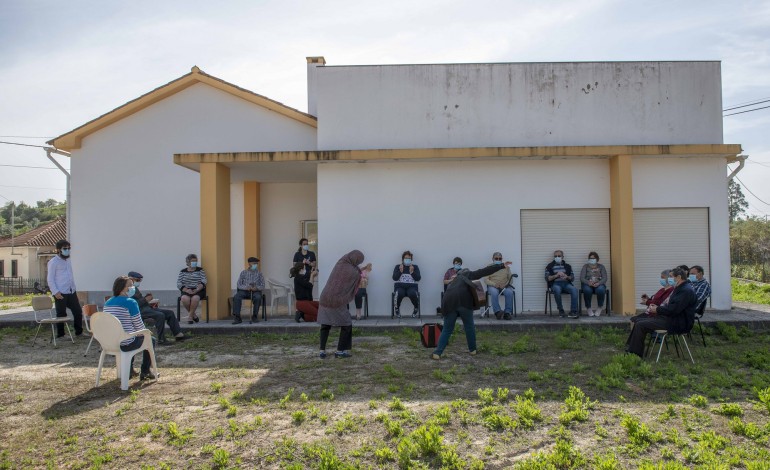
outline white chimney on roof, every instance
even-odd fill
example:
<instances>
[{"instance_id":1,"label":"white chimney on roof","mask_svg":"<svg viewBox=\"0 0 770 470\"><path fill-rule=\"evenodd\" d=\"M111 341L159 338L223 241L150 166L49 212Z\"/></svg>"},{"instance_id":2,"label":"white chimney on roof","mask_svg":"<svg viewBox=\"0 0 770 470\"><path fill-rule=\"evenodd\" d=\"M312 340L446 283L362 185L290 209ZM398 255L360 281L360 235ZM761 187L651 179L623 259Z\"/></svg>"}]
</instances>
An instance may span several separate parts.
<instances>
[{"instance_id":1,"label":"white chimney on roof","mask_svg":"<svg viewBox=\"0 0 770 470\"><path fill-rule=\"evenodd\" d=\"M315 57L307 57L307 80L308 102L308 114L315 116L317 116L316 99L317 78L316 73L317 73L316 68L326 64L325 58L322 56L317 56Z\"/></svg>"}]
</instances>

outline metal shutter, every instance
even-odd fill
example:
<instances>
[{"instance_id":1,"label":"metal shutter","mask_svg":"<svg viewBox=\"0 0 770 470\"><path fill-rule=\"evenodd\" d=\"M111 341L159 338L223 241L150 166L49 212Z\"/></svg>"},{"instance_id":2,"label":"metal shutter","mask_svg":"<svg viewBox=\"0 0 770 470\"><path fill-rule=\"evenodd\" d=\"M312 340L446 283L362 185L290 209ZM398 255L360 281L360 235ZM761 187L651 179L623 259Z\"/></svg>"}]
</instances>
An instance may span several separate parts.
<instances>
[{"instance_id":1,"label":"metal shutter","mask_svg":"<svg viewBox=\"0 0 770 470\"><path fill-rule=\"evenodd\" d=\"M683 264L688 266L702 265L705 277L710 279L709 220L708 208L661 208L659 209L634 209L635 265L635 288L637 301L644 292L651 296L660 289L659 280L661 271Z\"/></svg>"},{"instance_id":2,"label":"metal shutter","mask_svg":"<svg viewBox=\"0 0 770 470\"><path fill-rule=\"evenodd\" d=\"M565 254L565 261L571 265L576 279L573 283L580 290L579 275L590 251L596 251L610 276L611 276L610 255L610 242L609 209L560 209L556 210L521 210L522 250L522 271L521 275L523 311L543 311L546 285L544 278L544 268L552 259L554 249L562 249ZM612 287L609 281L607 287Z\"/></svg>"}]
</instances>

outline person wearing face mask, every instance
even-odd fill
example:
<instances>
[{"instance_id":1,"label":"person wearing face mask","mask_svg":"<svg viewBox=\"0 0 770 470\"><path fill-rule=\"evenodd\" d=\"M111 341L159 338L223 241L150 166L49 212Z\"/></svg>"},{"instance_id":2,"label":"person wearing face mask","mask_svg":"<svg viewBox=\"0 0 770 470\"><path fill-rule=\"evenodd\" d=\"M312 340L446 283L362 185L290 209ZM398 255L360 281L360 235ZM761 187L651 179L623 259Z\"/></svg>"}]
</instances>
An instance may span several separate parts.
<instances>
[{"instance_id":1,"label":"person wearing face mask","mask_svg":"<svg viewBox=\"0 0 770 470\"><path fill-rule=\"evenodd\" d=\"M300 262L304 264L312 270L316 268L317 259L315 253L309 250L309 246L308 239L304 238L299 240L299 248L295 253L293 259L293 264Z\"/></svg>"},{"instance_id":2,"label":"person wearing face mask","mask_svg":"<svg viewBox=\"0 0 770 470\"><path fill-rule=\"evenodd\" d=\"M70 257L71 244L66 240L61 239L56 244L57 256L53 257L47 264L47 280L50 291L53 295L57 317L67 317L66 309L69 308L73 315L75 332L78 336L83 334L82 311L77 295L72 267ZM64 336L64 326L61 322L56 325L57 331L57 338Z\"/></svg>"},{"instance_id":3,"label":"person wearing face mask","mask_svg":"<svg viewBox=\"0 0 770 470\"><path fill-rule=\"evenodd\" d=\"M513 295L514 289L511 285L513 277L509 267L511 263L506 261L503 269L497 271L485 278L488 293L491 298L492 308L497 319L511 320L513 309ZM492 257L493 261L489 266L503 266L503 255L499 252L495 252ZM500 293L504 295L505 301L504 311L500 309L499 298Z\"/></svg>"},{"instance_id":4,"label":"person wearing face mask","mask_svg":"<svg viewBox=\"0 0 770 470\"><path fill-rule=\"evenodd\" d=\"M565 317L565 312L563 308L561 295L563 291L568 292L571 298L569 318L579 318L578 305L578 290L572 283L574 276L571 266L564 261L564 255L562 250L556 250L552 261L545 267L545 279L554 296L560 317Z\"/></svg>"},{"instance_id":5,"label":"person wearing face mask","mask_svg":"<svg viewBox=\"0 0 770 470\"><path fill-rule=\"evenodd\" d=\"M443 287L445 293L448 285L453 281L457 274L462 268L463 260L459 257L455 257L453 260L453 266L448 269L445 273L443 280L444 288Z\"/></svg>"},{"instance_id":6,"label":"person wearing face mask","mask_svg":"<svg viewBox=\"0 0 770 470\"><path fill-rule=\"evenodd\" d=\"M606 283L608 280L607 271L603 264L599 264L599 255L593 251L588 254L588 262L583 267L580 274L581 286L584 298L586 312L589 317L602 315L606 292ZM594 311L591 307L591 296L596 293L597 301L597 309Z\"/></svg>"},{"instance_id":7,"label":"person wearing face mask","mask_svg":"<svg viewBox=\"0 0 770 470\"><path fill-rule=\"evenodd\" d=\"M632 330L627 339L626 346L630 344L632 334L637 321L653 316L651 305L662 306L667 305L669 297L673 291L675 280L670 274L672 270L666 269L661 272L659 282L661 287L651 298L646 294L642 294L641 299L641 304L647 306L646 310L642 313L629 318L631 329Z\"/></svg>"},{"instance_id":8,"label":"person wearing face mask","mask_svg":"<svg viewBox=\"0 0 770 470\"><path fill-rule=\"evenodd\" d=\"M290 277L294 279L294 288L296 299L296 305L295 320L298 324L302 319L306 322L316 322L319 306L319 302L313 300L313 289L318 273L316 270L311 271L307 265L301 262L297 262L290 271Z\"/></svg>"},{"instance_id":9,"label":"person wearing face mask","mask_svg":"<svg viewBox=\"0 0 770 470\"><path fill-rule=\"evenodd\" d=\"M650 304L650 317L636 320L626 352L632 353L642 357L644 350L644 341L647 334L651 334L658 330L666 330L672 334L682 334L689 331L694 321L697 300L694 291L688 278L688 271L680 268L676 268L671 271L671 276L674 280L674 287L666 305Z\"/></svg>"},{"instance_id":10,"label":"person wearing face mask","mask_svg":"<svg viewBox=\"0 0 770 470\"><path fill-rule=\"evenodd\" d=\"M181 302L188 312L188 324L195 322L199 322L199 318L196 314L197 307L201 299L206 297L206 288L207 280L205 272L198 264L198 259L196 254L189 254L186 258L187 267L181 270L178 276L177 286L180 291Z\"/></svg>"},{"instance_id":11,"label":"person wearing face mask","mask_svg":"<svg viewBox=\"0 0 770 470\"><path fill-rule=\"evenodd\" d=\"M400 306L403 299L408 296L413 305L412 317L417 317L419 303L418 284L421 278L419 267L412 263L413 259L412 253L408 250L402 253L402 263L395 266L392 278L395 281L394 290L396 294L394 309L396 318L400 318Z\"/></svg>"},{"instance_id":12,"label":"person wearing face mask","mask_svg":"<svg viewBox=\"0 0 770 470\"><path fill-rule=\"evenodd\" d=\"M255 257L250 257L247 259L248 267L240 273L237 283L237 287L236 292L233 297L233 316L235 317L232 324L238 324L242 323L241 312L241 307L243 299L251 299L252 311L251 323L258 322L258 314L262 301L262 292L265 286L264 278L262 274L259 270L259 259Z\"/></svg>"},{"instance_id":13,"label":"person wearing face mask","mask_svg":"<svg viewBox=\"0 0 770 470\"><path fill-rule=\"evenodd\" d=\"M356 311L356 315L355 319L360 321L361 317L363 304L363 298L367 295L368 277L372 269L371 263L369 263L361 269L361 278L358 289L355 296L354 300Z\"/></svg>"},{"instance_id":14,"label":"person wearing face mask","mask_svg":"<svg viewBox=\"0 0 770 470\"><path fill-rule=\"evenodd\" d=\"M120 322L125 332L131 334L146 328L142 320L138 303L132 298L135 293L135 288L131 279L126 276L121 276L114 281L112 290L113 296L104 303L104 312L115 316ZM158 379L159 373L150 373L151 359L149 350L144 350L141 368L140 380L145 380L149 378ZM123 340L120 345L121 351L130 351L138 349L142 346L145 336L136 336L129 339ZM131 362L132 366L130 377L137 375L133 368L133 356ZM152 339L153 347L155 346L155 338Z\"/></svg>"},{"instance_id":15,"label":"person wearing face mask","mask_svg":"<svg viewBox=\"0 0 770 470\"><path fill-rule=\"evenodd\" d=\"M703 267L696 265L689 269L688 279L691 283L697 299L696 311L700 310L711 293L711 288L709 282L705 279Z\"/></svg>"},{"instance_id":16,"label":"person wearing face mask","mask_svg":"<svg viewBox=\"0 0 770 470\"><path fill-rule=\"evenodd\" d=\"M176 318L176 316L172 310L157 308L157 304L153 305L149 302L152 298L152 294L143 295L139 288L143 278L142 274L135 271L130 271L127 276L132 280L135 292L132 298L136 301L139 306L141 316L143 321L152 320L156 329L159 344L170 344L165 335L165 326L167 323L177 341L182 341L186 339Z\"/></svg>"}]
</instances>

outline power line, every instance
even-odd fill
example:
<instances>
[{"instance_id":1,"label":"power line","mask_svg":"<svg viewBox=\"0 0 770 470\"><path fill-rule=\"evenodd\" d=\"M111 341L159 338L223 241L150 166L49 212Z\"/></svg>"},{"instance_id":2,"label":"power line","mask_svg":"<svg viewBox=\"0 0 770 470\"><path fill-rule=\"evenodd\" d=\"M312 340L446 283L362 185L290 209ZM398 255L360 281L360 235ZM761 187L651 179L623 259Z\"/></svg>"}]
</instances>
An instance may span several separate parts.
<instances>
[{"instance_id":1,"label":"power line","mask_svg":"<svg viewBox=\"0 0 770 470\"><path fill-rule=\"evenodd\" d=\"M45 169L58 170L58 168L54 167L48 167L34 166L18 165L4 164L0 164L0 167L9 167L22 168L41 169Z\"/></svg>"},{"instance_id":2,"label":"power line","mask_svg":"<svg viewBox=\"0 0 770 470\"><path fill-rule=\"evenodd\" d=\"M770 99L770 97L761 97L763 98L759 98L753 99L748 101L740 102L732 106L738 106L747 104L752 103L756 101L767 100L765 99Z\"/></svg>"},{"instance_id":3,"label":"power line","mask_svg":"<svg viewBox=\"0 0 770 470\"><path fill-rule=\"evenodd\" d=\"M16 188L33 189L41 189L58 190L63 191L66 189L62 188L44 187L36 187L22 186L4 185L0 185L0 187Z\"/></svg>"},{"instance_id":4,"label":"power line","mask_svg":"<svg viewBox=\"0 0 770 470\"><path fill-rule=\"evenodd\" d=\"M724 115L723 117L746 113L760 110L770 108L770 104L769 106L766 106L758 108L742 111Z\"/></svg>"},{"instance_id":5,"label":"power line","mask_svg":"<svg viewBox=\"0 0 770 470\"><path fill-rule=\"evenodd\" d=\"M49 146L45 146L28 144L18 143L14 142L0 141L0 144L23 146L41 148L50 148Z\"/></svg>"},{"instance_id":6,"label":"power line","mask_svg":"<svg viewBox=\"0 0 770 470\"><path fill-rule=\"evenodd\" d=\"M758 200L764 204L770 206L770 203L768 203L763 200L754 194L736 175L735 178L743 187L745 189L753 196Z\"/></svg>"},{"instance_id":7,"label":"power line","mask_svg":"<svg viewBox=\"0 0 770 470\"><path fill-rule=\"evenodd\" d=\"M746 107L768 102L770 102L770 99L764 99L762 100L738 106L735 106L723 109L723 112Z\"/></svg>"},{"instance_id":8,"label":"power line","mask_svg":"<svg viewBox=\"0 0 770 470\"><path fill-rule=\"evenodd\" d=\"M31 136L11 135L0 135L0 138L18 138L39 139L50 139L55 137L49 136Z\"/></svg>"}]
</instances>

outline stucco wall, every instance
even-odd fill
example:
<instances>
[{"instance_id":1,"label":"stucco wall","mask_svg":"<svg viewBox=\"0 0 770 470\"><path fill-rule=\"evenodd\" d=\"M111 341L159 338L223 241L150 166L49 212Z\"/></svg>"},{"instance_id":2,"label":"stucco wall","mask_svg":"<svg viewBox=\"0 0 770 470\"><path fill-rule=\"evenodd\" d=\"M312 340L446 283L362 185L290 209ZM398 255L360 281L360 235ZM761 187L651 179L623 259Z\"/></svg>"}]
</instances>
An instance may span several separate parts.
<instances>
[{"instance_id":1,"label":"stucco wall","mask_svg":"<svg viewBox=\"0 0 770 470\"><path fill-rule=\"evenodd\" d=\"M73 266L79 290L107 291L116 276L133 269L145 275L142 290L175 290L177 274L187 253L200 253L200 224L207 221L199 221L199 174L173 164L173 153L260 150L315 149L315 129L306 125L202 84L197 84L84 138L81 149L72 152L72 222ZM204 268L208 260L201 259Z\"/></svg>"},{"instance_id":2,"label":"stucco wall","mask_svg":"<svg viewBox=\"0 0 770 470\"><path fill-rule=\"evenodd\" d=\"M317 67L318 148L323 150L346 149L500 146L548 146L569 145L722 143L721 81L720 62L619 62L408 65Z\"/></svg>"},{"instance_id":3,"label":"stucco wall","mask_svg":"<svg viewBox=\"0 0 770 470\"><path fill-rule=\"evenodd\" d=\"M321 164L318 171L318 197L319 239L324 251L320 261L322 286L331 268L340 256L354 248L361 249L374 268L369 285L370 315L390 315L390 294L393 289L392 272L404 250L411 250L424 278L420 283L423 314L434 314L439 303L443 276L454 256L463 257L465 267L476 269L491 263L492 252L501 251L513 263L512 272L521 273L521 242L520 209L575 208L609 208L609 179L608 160L586 159L577 161L559 160L541 161L409 162ZM521 294L521 277L514 282ZM520 294L517 298L520 307L523 299ZM406 299L403 305L411 313Z\"/></svg>"}]
</instances>

